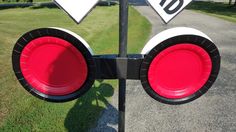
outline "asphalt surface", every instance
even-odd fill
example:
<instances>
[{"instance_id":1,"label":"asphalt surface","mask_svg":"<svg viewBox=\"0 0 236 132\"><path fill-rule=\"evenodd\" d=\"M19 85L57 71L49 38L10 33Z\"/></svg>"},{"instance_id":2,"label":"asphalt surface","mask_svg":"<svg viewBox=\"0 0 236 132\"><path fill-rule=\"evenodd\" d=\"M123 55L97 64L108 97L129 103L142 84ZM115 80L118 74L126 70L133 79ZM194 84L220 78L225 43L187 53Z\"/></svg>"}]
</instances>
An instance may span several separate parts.
<instances>
[{"instance_id":1,"label":"asphalt surface","mask_svg":"<svg viewBox=\"0 0 236 132\"><path fill-rule=\"evenodd\" d=\"M148 6L136 6L135 8L152 23L153 27L152 32L152 36L168 28L182 26L195 28L207 34L215 43L219 49L222 59L220 74L211 89L204 95L195 101L182 105L175 105L177 106L163 104L154 100L146 94L141 85L140 81L133 81L129 80L127 84L126 117L126 124L125 130L128 132L169 132L173 131L188 132L201 132L205 131L216 132L236 132L236 24L213 17L187 10L184 11L167 25L163 23L158 15ZM107 109L103 112L99 120L96 128L91 129L91 131L105 131L109 132L113 131L117 131L118 117L118 110L117 105L118 103L117 90L112 99L111 104L109 104Z\"/></svg>"}]
</instances>

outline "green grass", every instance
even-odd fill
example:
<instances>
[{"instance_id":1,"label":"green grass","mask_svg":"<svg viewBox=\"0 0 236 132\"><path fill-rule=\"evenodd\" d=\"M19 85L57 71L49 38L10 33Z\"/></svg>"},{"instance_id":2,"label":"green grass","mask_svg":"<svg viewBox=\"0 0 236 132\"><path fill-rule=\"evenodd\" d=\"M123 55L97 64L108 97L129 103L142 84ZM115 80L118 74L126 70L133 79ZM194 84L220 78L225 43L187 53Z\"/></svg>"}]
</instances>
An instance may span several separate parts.
<instances>
[{"instance_id":1,"label":"green grass","mask_svg":"<svg viewBox=\"0 0 236 132\"><path fill-rule=\"evenodd\" d=\"M223 3L207 2L194 2L192 3L186 8L189 9L197 11L220 18L226 20L233 22L235 22L236 24L236 6L233 7L228 5L229 4Z\"/></svg>"},{"instance_id":2,"label":"green grass","mask_svg":"<svg viewBox=\"0 0 236 132\"><path fill-rule=\"evenodd\" d=\"M51 131L87 131L96 125L96 122L102 110L106 109L109 100L117 86L116 80L99 82L97 80L92 89L81 98L70 102L58 104L59 103L49 103L38 99L32 96L22 88L14 76L11 65L11 54L14 44L22 34L33 29L43 27L62 27L77 33L85 39L90 45L96 54L109 54L118 53L118 6L114 6L112 7L96 7L80 25L76 25L65 13L55 8L51 9L45 8L40 9L22 8L3 10L0 11L0 87L0 131ZM150 34L151 26L149 22L136 11L132 8L130 8L129 25L128 53L139 53Z\"/></svg>"},{"instance_id":3,"label":"green grass","mask_svg":"<svg viewBox=\"0 0 236 132\"><path fill-rule=\"evenodd\" d=\"M16 0L12 0L6 1L8 0L4 1L0 0L0 3L17 3ZM50 2L52 0L33 0L33 2ZM26 0L19 0L18 4L19 3L23 3L28 1Z\"/></svg>"}]
</instances>

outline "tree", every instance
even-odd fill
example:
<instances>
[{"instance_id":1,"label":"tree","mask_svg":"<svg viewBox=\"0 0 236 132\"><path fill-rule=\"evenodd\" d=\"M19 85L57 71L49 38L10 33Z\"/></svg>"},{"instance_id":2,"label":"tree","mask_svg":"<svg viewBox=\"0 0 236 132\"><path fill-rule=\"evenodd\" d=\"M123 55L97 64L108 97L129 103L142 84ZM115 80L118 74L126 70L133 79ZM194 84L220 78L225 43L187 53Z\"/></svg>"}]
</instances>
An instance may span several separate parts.
<instances>
[{"instance_id":1,"label":"tree","mask_svg":"<svg viewBox=\"0 0 236 132\"><path fill-rule=\"evenodd\" d=\"M232 1L233 0L229 0L229 5L231 5ZM235 0L233 6L236 6L236 0Z\"/></svg>"}]
</instances>

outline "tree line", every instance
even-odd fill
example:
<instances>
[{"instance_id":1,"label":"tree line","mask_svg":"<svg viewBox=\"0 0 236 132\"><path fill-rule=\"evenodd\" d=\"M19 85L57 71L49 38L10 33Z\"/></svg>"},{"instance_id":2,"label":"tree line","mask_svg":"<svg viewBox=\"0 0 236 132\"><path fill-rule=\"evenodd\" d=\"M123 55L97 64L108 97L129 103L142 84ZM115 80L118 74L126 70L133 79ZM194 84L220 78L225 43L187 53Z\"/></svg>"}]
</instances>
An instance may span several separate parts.
<instances>
[{"instance_id":1,"label":"tree line","mask_svg":"<svg viewBox=\"0 0 236 132\"><path fill-rule=\"evenodd\" d=\"M4 2L20 2L20 0L1 0ZM32 4L33 0L23 0L23 2L31 2Z\"/></svg>"}]
</instances>

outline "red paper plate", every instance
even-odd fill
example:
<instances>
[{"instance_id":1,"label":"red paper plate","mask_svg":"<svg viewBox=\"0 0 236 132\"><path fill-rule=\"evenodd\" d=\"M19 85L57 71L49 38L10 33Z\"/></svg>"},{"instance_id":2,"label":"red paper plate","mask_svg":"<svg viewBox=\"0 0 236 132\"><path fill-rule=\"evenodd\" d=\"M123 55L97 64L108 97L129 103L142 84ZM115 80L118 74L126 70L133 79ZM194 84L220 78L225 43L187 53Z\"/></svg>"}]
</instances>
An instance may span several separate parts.
<instances>
[{"instance_id":1,"label":"red paper plate","mask_svg":"<svg viewBox=\"0 0 236 132\"><path fill-rule=\"evenodd\" d=\"M205 93L212 85L216 79L218 75L220 67L220 56L219 52L217 48L213 42L207 38L202 37L197 35L178 35L163 41L159 43L154 47L147 53L146 53L140 69L140 79L143 87L146 92L153 98L158 101L169 104L181 104L189 102L194 100L198 98Z\"/></svg>"},{"instance_id":2,"label":"red paper plate","mask_svg":"<svg viewBox=\"0 0 236 132\"><path fill-rule=\"evenodd\" d=\"M45 94L50 95L66 95L74 92L79 89L84 83L87 77L88 71L87 65L85 59L81 53L70 43L62 39L55 37L44 36L33 40L28 44L24 48L21 54L20 61L20 65L22 73L25 78L30 85L35 89Z\"/></svg>"},{"instance_id":3,"label":"red paper plate","mask_svg":"<svg viewBox=\"0 0 236 132\"><path fill-rule=\"evenodd\" d=\"M54 28L39 28L26 33L19 38L15 45L13 49L12 56L12 63L13 69L17 78L23 87L29 92L33 95L41 99L52 102L63 102L72 100L77 98L81 96L87 92L92 86L94 82L95 78L95 64L93 59L91 50L88 44L80 37L70 31L64 29Z\"/></svg>"},{"instance_id":4,"label":"red paper plate","mask_svg":"<svg viewBox=\"0 0 236 132\"><path fill-rule=\"evenodd\" d=\"M182 44L177 44L166 49L160 52L153 60L150 65L148 72L148 80L150 85L156 93L162 96L167 98L171 98L175 99L188 97L198 91L205 84L208 79L211 72L212 66L211 58L206 51L202 48L198 46L187 43Z\"/></svg>"}]
</instances>

